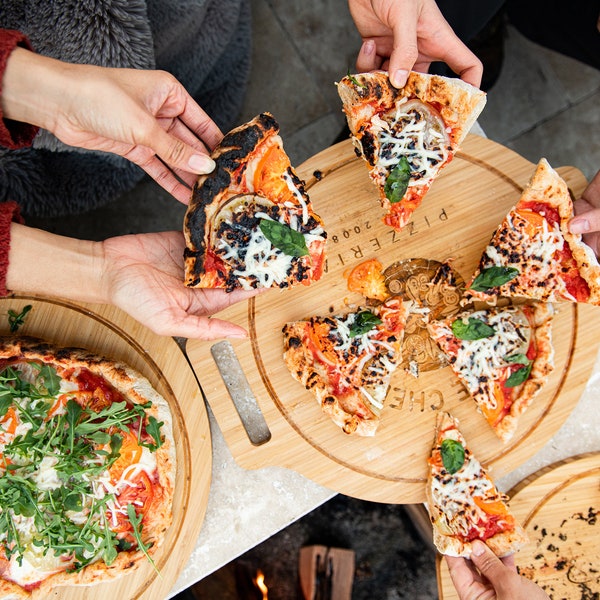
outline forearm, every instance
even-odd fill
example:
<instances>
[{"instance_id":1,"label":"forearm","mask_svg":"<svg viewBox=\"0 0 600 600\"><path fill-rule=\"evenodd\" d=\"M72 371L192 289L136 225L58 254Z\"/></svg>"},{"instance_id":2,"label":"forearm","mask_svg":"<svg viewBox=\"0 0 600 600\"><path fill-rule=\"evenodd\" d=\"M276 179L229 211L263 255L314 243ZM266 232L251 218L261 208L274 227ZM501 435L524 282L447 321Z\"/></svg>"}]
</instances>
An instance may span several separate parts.
<instances>
[{"instance_id":1,"label":"forearm","mask_svg":"<svg viewBox=\"0 0 600 600\"><path fill-rule=\"evenodd\" d=\"M103 287L103 252L101 243L74 239L53 234L12 222L11 229L9 260L5 286L11 291L66 298L77 301L107 303Z\"/></svg>"},{"instance_id":2,"label":"forearm","mask_svg":"<svg viewBox=\"0 0 600 600\"><path fill-rule=\"evenodd\" d=\"M2 109L5 117L13 120L31 124L51 130L64 101L66 93L73 85L73 77L68 75L70 70L78 67L54 59L43 56L22 48L15 48L8 59L2 83Z\"/></svg>"}]
</instances>

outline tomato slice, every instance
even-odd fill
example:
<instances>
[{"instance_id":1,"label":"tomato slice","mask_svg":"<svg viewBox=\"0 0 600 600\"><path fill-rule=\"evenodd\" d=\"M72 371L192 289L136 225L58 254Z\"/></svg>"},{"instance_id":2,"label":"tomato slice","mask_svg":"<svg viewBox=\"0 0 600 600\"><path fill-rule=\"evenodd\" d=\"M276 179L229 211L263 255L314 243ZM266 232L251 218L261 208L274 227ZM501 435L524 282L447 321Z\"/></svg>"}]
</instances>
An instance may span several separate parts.
<instances>
[{"instance_id":1,"label":"tomato slice","mask_svg":"<svg viewBox=\"0 0 600 600\"><path fill-rule=\"evenodd\" d=\"M123 436L123 440L118 459L112 464L109 471L113 482L118 481L125 469L131 465L138 463L141 457L143 449L138 443L137 436L134 432L128 429L126 433L121 431L119 433Z\"/></svg>"},{"instance_id":2,"label":"tomato slice","mask_svg":"<svg viewBox=\"0 0 600 600\"><path fill-rule=\"evenodd\" d=\"M349 291L360 293L368 298L383 301L390 296L385 283L385 279L383 275L383 268L381 263L376 259L370 259L359 264L347 273L347 286Z\"/></svg>"},{"instance_id":3,"label":"tomato slice","mask_svg":"<svg viewBox=\"0 0 600 600\"><path fill-rule=\"evenodd\" d=\"M500 500L494 501L486 501L482 498L474 495L473 500L477 506L481 509L487 514L500 516L507 521L511 519L510 515L508 514L507 509L504 503Z\"/></svg>"},{"instance_id":4,"label":"tomato slice","mask_svg":"<svg viewBox=\"0 0 600 600\"><path fill-rule=\"evenodd\" d=\"M117 498L119 505L126 511L128 504L133 504L138 515L142 514L145 518L152 503L154 495L152 482L146 471L140 470L138 474L134 480L130 482L132 485L126 487ZM111 512L109 509L108 516L111 529L117 533L123 533L132 531L132 526L126 514L116 513L117 526L112 525L112 517Z\"/></svg>"},{"instance_id":5,"label":"tomato slice","mask_svg":"<svg viewBox=\"0 0 600 600\"><path fill-rule=\"evenodd\" d=\"M526 223L525 229L528 236L534 237L538 231L542 231L544 222L546 222L545 217L538 212L524 208L517 208L516 212Z\"/></svg>"},{"instance_id":6,"label":"tomato slice","mask_svg":"<svg viewBox=\"0 0 600 600\"><path fill-rule=\"evenodd\" d=\"M293 195L285 180L280 174L286 173L291 166L289 159L280 145L276 144L270 146L260 159L255 170L253 182L255 192L262 192L264 196L278 202L282 202L289 198Z\"/></svg>"}]
</instances>

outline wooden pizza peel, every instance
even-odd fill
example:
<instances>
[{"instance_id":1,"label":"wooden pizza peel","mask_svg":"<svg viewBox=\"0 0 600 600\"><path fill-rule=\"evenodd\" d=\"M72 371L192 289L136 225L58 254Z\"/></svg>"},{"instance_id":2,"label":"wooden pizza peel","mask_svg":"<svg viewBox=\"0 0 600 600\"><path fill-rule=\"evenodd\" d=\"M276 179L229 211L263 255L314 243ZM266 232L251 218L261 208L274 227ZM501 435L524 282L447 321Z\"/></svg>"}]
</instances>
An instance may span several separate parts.
<instances>
[{"instance_id":1,"label":"wooden pizza peel","mask_svg":"<svg viewBox=\"0 0 600 600\"><path fill-rule=\"evenodd\" d=\"M526 478L509 492L511 509L515 516L524 527L531 541L516 554L516 564L521 573L538 584L552 597L567 600L577 600L597 598L600 593L600 546L598 542L600 531L600 453L590 453L564 460L544 468ZM437 565L439 600L458 600L446 563L438 555Z\"/></svg>"},{"instance_id":2,"label":"wooden pizza peel","mask_svg":"<svg viewBox=\"0 0 600 600\"><path fill-rule=\"evenodd\" d=\"M107 357L125 362L145 376L155 388L168 402L172 413L177 465L172 524L167 532L162 546L153 557L160 576L146 559L142 558L137 568L119 578L88 587L74 586L58 587L52 590L51 597L62 600L80 600L84 593L86 600L104 600L108 598L131 599L153 599L167 597L195 546L206 511L211 477L212 450L208 416L196 379L184 356L172 338L158 336L115 307L95 305L83 305L35 296L15 295L0 299L0 334L9 336L8 311L13 309L18 315L27 304L33 306L16 334L39 337L60 345L86 348ZM40 597L33 592L32 598Z\"/></svg>"},{"instance_id":3,"label":"wooden pizza peel","mask_svg":"<svg viewBox=\"0 0 600 600\"><path fill-rule=\"evenodd\" d=\"M395 373L376 436L364 438L345 435L322 414L313 396L292 378L283 361L281 328L286 322L329 313L363 301L360 295L348 293L344 271L367 259L376 258L386 267L403 273L395 283L402 285L406 261L418 266L405 285L415 293L428 289L422 275L428 265L450 260L455 271L466 281L472 274L494 230L518 199L536 166L506 147L472 134L463 143L463 149L441 173L407 227L399 234L382 223L383 211L362 159L355 155L350 141L339 143L314 156L298 168L299 176L304 179L315 209L324 220L328 233L326 273L318 283L302 289L272 290L219 313L219 317L247 327L249 339L216 342L187 341L187 354L234 458L243 468L254 469L270 465L288 467L335 491L366 500L393 503L421 503L425 498L426 459L431 449L436 412L443 409L458 417L464 434L478 457L499 478L534 455L559 428L578 400L592 368L599 342L588 322L600 318L600 307L558 304L554 327L556 367L546 387L523 417L513 440L502 445L448 367L428 370L435 361L435 348L424 339L412 336L404 342L422 368L418 378L408 373L403 364ZM582 173L571 166L557 169L577 196L587 183Z\"/></svg>"}]
</instances>

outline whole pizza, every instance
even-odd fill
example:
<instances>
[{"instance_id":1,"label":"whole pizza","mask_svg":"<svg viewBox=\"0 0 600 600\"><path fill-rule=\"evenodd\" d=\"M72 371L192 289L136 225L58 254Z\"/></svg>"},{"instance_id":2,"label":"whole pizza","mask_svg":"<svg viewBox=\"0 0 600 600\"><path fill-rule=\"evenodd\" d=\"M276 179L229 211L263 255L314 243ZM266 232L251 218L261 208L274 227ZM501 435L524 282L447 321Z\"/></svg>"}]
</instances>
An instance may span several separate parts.
<instances>
[{"instance_id":1,"label":"whole pizza","mask_svg":"<svg viewBox=\"0 0 600 600\"><path fill-rule=\"evenodd\" d=\"M128 572L142 560L153 562L152 556L160 545L170 524L175 472L175 452L170 410L165 399L155 391L147 380L128 366L77 348L59 348L37 338L0 338L0 598L46 597L51 589L59 585L98 583Z\"/></svg>"}]
</instances>

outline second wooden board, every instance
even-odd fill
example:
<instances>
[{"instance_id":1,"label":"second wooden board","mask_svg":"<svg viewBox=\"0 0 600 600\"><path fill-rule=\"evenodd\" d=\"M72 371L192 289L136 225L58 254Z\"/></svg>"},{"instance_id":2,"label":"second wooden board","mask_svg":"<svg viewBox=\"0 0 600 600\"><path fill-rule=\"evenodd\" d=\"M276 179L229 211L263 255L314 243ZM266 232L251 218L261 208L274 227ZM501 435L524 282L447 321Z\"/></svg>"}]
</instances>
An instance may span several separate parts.
<instances>
[{"instance_id":1,"label":"second wooden board","mask_svg":"<svg viewBox=\"0 0 600 600\"><path fill-rule=\"evenodd\" d=\"M386 267L408 259L423 259L422 263L451 260L456 271L467 281L497 225L516 201L534 170L534 165L507 148L478 136L470 136L451 164L443 170L407 227L399 234L382 223L383 212L363 161L355 156L349 141L338 144L311 158L297 170L306 183L316 211L322 216L328 231L328 258L326 272L320 281L304 289L272 290L218 315L249 328L250 339L231 341L231 355L241 363L241 378L235 378L235 364L228 360L224 380L211 354L214 343L189 340L187 353L232 453L240 465L249 469L269 465L286 466L336 491L368 500L396 503L423 502L427 458L431 447L436 412L444 408L460 419L461 426L476 455L499 476L515 468L543 446L564 421L578 399L591 370L598 341L584 322L600 316L600 308L560 304L554 323L556 367L546 388L522 419L514 439L502 445L448 367L421 372L418 378L408 373L405 363L395 372L377 433L373 438L348 437L325 417L311 394L293 379L282 360L282 324L338 310L361 301L360 295L348 293L344 272L362 261L375 257ZM228 391L248 385L243 401L256 399L270 432L263 443L251 443ZM580 171L567 167L558 169L576 195L584 189L586 182ZM423 362L430 350L423 348Z\"/></svg>"}]
</instances>

